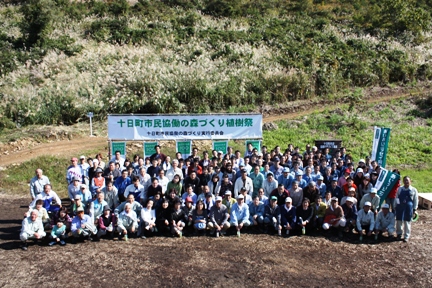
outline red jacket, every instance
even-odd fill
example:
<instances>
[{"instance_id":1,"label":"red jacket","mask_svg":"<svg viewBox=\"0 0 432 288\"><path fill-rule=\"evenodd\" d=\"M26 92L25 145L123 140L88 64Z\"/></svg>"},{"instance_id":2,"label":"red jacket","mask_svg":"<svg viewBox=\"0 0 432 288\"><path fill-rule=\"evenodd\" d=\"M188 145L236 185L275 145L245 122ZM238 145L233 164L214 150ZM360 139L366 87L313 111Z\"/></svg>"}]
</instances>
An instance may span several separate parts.
<instances>
[{"instance_id":1,"label":"red jacket","mask_svg":"<svg viewBox=\"0 0 432 288\"><path fill-rule=\"evenodd\" d=\"M396 198L396 194L398 189L400 186L400 181L399 179L393 188L388 195L387 198L395 199Z\"/></svg>"}]
</instances>

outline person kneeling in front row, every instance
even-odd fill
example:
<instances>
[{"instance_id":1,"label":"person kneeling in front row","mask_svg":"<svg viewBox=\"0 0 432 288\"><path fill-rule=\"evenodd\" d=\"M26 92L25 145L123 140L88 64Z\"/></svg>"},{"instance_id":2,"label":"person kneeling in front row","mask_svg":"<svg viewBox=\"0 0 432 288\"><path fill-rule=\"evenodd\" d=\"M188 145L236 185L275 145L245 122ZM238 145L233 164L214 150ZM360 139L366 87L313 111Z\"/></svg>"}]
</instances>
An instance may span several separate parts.
<instances>
[{"instance_id":1,"label":"person kneeling in front row","mask_svg":"<svg viewBox=\"0 0 432 288\"><path fill-rule=\"evenodd\" d=\"M210 210L210 219L208 223L208 226L210 230L210 233L216 235L214 236L219 237L221 235L225 235L226 231L226 230L230 228L230 225L228 221L229 216L227 207L226 206L222 204L222 199L221 195L216 197L215 205L212 206Z\"/></svg>"},{"instance_id":2,"label":"person kneeling in front row","mask_svg":"<svg viewBox=\"0 0 432 288\"><path fill-rule=\"evenodd\" d=\"M395 217L394 213L390 212L389 209L389 204L386 204L382 205L381 210L378 214L375 223L375 240L379 239L378 238L378 235L381 233L387 232L388 234L389 239L393 239L395 230Z\"/></svg>"},{"instance_id":3,"label":"person kneeling in front row","mask_svg":"<svg viewBox=\"0 0 432 288\"><path fill-rule=\"evenodd\" d=\"M326 210L325 216L324 219L324 223L322 226L324 230L329 230L330 227L334 227L339 229L339 234L338 232L339 238L343 236L341 229L346 226L346 220L344 217L344 213L342 207L338 205L338 199L337 197L333 197L332 199L331 197L331 204Z\"/></svg>"},{"instance_id":4,"label":"person kneeling in front row","mask_svg":"<svg viewBox=\"0 0 432 288\"><path fill-rule=\"evenodd\" d=\"M20 235L20 240L23 242L21 247L23 250L27 250L27 245L26 241L29 239L33 239L37 241L41 239L46 236L42 222L42 220L38 217L40 213L36 210L32 210L29 216L25 218L22 222L22 227Z\"/></svg>"},{"instance_id":5,"label":"person kneeling in front row","mask_svg":"<svg viewBox=\"0 0 432 288\"><path fill-rule=\"evenodd\" d=\"M132 210L132 205L131 203L127 203L124 208L124 211L119 214L119 216L117 230L119 233L119 239L123 238L126 241L128 241L128 237L136 235L138 228L138 221L136 212Z\"/></svg>"},{"instance_id":6,"label":"person kneeling in front row","mask_svg":"<svg viewBox=\"0 0 432 288\"><path fill-rule=\"evenodd\" d=\"M110 239L113 239L115 230L114 228L116 223L116 218L114 212L113 214L109 206L110 205L105 205L103 209L103 213L99 218L98 220L99 228L97 235L98 240L102 237L107 235Z\"/></svg>"},{"instance_id":7,"label":"person kneeling in front row","mask_svg":"<svg viewBox=\"0 0 432 288\"><path fill-rule=\"evenodd\" d=\"M244 202L244 196L241 194L237 196L237 202L233 204L232 208L231 209L231 213L230 224L235 227L237 232L237 236L240 237L240 232L244 227L248 227L250 225L249 218L249 209L248 205Z\"/></svg>"},{"instance_id":8,"label":"person kneeling in front row","mask_svg":"<svg viewBox=\"0 0 432 288\"><path fill-rule=\"evenodd\" d=\"M375 217L374 212L371 211L371 202L368 201L364 203L363 209L362 209L358 212L357 221L357 230L360 234L359 239L360 243L363 239L363 228L367 234L367 236L371 236L373 230L375 226Z\"/></svg>"},{"instance_id":9,"label":"person kneeling in front row","mask_svg":"<svg viewBox=\"0 0 432 288\"><path fill-rule=\"evenodd\" d=\"M91 236L96 234L97 233L97 229L94 224L93 219L93 218L88 215L84 214L84 210L82 207L78 207L76 211L77 215L77 216L73 218L71 225L71 231L75 241L80 238L81 239L88 238L88 240L92 240Z\"/></svg>"}]
</instances>

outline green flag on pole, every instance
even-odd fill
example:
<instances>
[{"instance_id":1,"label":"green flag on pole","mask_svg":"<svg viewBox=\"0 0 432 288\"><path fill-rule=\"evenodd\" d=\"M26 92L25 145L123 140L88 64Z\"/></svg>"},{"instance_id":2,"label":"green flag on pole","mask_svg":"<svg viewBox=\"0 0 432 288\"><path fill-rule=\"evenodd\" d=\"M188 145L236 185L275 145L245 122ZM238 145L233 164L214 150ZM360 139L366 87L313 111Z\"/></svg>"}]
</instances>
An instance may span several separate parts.
<instances>
[{"instance_id":1,"label":"green flag on pole","mask_svg":"<svg viewBox=\"0 0 432 288\"><path fill-rule=\"evenodd\" d=\"M377 161L378 165L384 168L385 168L386 164L386 159L391 128L384 128L374 127L374 135L372 151L371 160L373 160Z\"/></svg>"}]
</instances>

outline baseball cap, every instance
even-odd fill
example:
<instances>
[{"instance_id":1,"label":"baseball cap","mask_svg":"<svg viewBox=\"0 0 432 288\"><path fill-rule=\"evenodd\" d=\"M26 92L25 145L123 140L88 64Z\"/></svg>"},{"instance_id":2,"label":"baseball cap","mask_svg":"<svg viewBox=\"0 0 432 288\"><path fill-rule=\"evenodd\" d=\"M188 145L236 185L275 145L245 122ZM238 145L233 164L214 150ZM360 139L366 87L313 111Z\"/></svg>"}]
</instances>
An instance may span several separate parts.
<instances>
[{"instance_id":1,"label":"baseball cap","mask_svg":"<svg viewBox=\"0 0 432 288\"><path fill-rule=\"evenodd\" d=\"M75 157L73 157L72 156L71 161L77 161L79 160Z\"/></svg>"},{"instance_id":2,"label":"baseball cap","mask_svg":"<svg viewBox=\"0 0 432 288\"><path fill-rule=\"evenodd\" d=\"M267 175L267 177L272 176L273 176L273 173L272 172L268 172Z\"/></svg>"},{"instance_id":3,"label":"baseball cap","mask_svg":"<svg viewBox=\"0 0 432 288\"><path fill-rule=\"evenodd\" d=\"M296 172L295 175L296 176L302 176L303 174L304 173L300 170Z\"/></svg>"},{"instance_id":4,"label":"baseball cap","mask_svg":"<svg viewBox=\"0 0 432 288\"><path fill-rule=\"evenodd\" d=\"M80 212L84 212L84 210L82 206L78 207L76 211L77 213Z\"/></svg>"},{"instance_id":5,"label":"baseball cap","mask_svg":"<svg viewBox=\"0 0 432 288\"><path fill-rule=\"evenodd\" d=\"M277 197L276 196L272 196L271 199L272 200L277 201Z\"/></svg>"},{"instance_id":6,"label":"baseball cap","mask_svg":"<svg viewBox=\"0 0 432 288\"><path fill-rule=\"evenodd\" d=\"M345 168L344 173L346 173L350 174L352 172L348 169L346 169Z\"/></svg>"},{"instance_id":7,"label":"baseball cap","mask_svg":"<svg viewBox=\"0 0 432 288\"><path fill-rule=\"evenodd\" d=\"M358 163L365 163L365 159L360 159Z\"/></svg>"},{"instance_id":8,"label":"baseball cap","mask_svg":"<svg viewBox=\"0 0 432 288\"><path fill-rule=\"evenodd\" d=\"M371 206L371 202L368 201L364 203L364 206L369 206L370 207Z\"/></svg>"},{"instance_id":9,"label":"baseball cap","mask_svg":"<svg viewBox=\"0 0 432 288\"><path fill-rule=\"evenodd\" d=\"M355 191L355 188L353 187L351 187L347 190L350 191Z\"/></svg>"},{"instance_id":10,"label":"baseball cap","mask_svg":"<svg viewBox=\"0 0 432 288\"><path fill-rule=\"evenodd\" d=\"M280 161L279 157L275 157L274 160L274 162L280 162Z\"/></svg>"},{"instance_id":11,"label":"baseball cap","mask_svg":"<svg viewBox=\"0 0 432 288\"><path fill-rule=\"evenodd\" d=\"M352 197L347 197L346 200L347 203L348 201L354 203L354 198Z\"/></svg>"},{"instance_id":12,"label":"baseball cap","mask_svg":"<svg viewBox=\"0 0 432 288\"><path fill-rule=\"evenodd\" d=\"M82 180L77 177L72 177L72 181L80 181Z\"/></svg>"},{"instance_id":13,"label":"baseball cap","mask_svg":"<svg viewBox=\"0 0 432 288\"><path fill-rule=\"evenodd\" d=\"M377 193L377 189L375 188L371 188L370 191L370 193Z\"/></svg>"},{"instance_id":14,"label":"baseball cap","mask_svg":"<svg viewBox=\"0 0 432 288\"><path fill-rule=\"evenodd\" d=\"M290 171L291 170L287 167L286 166L283 170L283 173L289 173Z\"/></svg>"},{"instance_id":15,"label":"baseball cap","mask_svg":"<svg viewBox=\"0 0 432 288\"><path fill-rule=\"evenodd\" d=\"M187 198L186 196L185 202L188 203L188 202L193 203L193 201L191 197L189 195Z\"/></svg>"},{"instance_id":16,"label":"baseball cap","mask_svg":"<svg viewBox=\"0 0 432 288\"><path fill-rule=\"evenodd\" d=\"M247 173L247 169L244 168L240 170L242 171L240 172Z\"/></svg>"},{"instance_id":17,"label":"baseball cap","mask_svg":"<svg viewBox=\"0 0 432 288\"><path fill-rule=\"evenodd\" d=\"M218 201L222 201L222 197L221 196L217 196L216 199L216 203Z\"/></svg>"},{"instance_id":18,"label":"baseball cap","mask_svg":"<svg viewBox=\"0 0 432 288\"><path fill-rule=\"evenodd\" d=\"M389 209L389 207L390 209L389 204L385 203L387 204L383 204L381 208L384 209Z\"/></svg>"},{"instance_id":19,"label":"baseball cap","mask_svg":"<svg viewBox=\"0 0 432 288\"><path fill-rule=\"evenodd\" d=\"M82 184L81 183L80 188L87 188L87 185L86 184Z\"/></svg>"},{"instance_id":20,"label":"baseball cap","mask_svg":"<svg viewBox=\"0 0 432 288\"><path fill-rule=\"evenodd\" d=\"M287 202L292 203L292 198L290 197L288 197L285 199L285 203L289 203Z\"/></svg>"},{"instance_id":21,"label":"baseball cap","mask_svg":"<svg viewBox=\"0 0 432 288\"><path fill-rule=\"evenodd\" d=\"M324 180L324 178L321 174L317 179L318 180Z\"/></svg>"},{"instance_id":22,"label":"baseball cap","mask_svg":"<svg viewBox=\"0 0 432 288\"><path fill-rule=\"evenodd\" d=\"M357 173L361 173L359 172L363 173L363 169L362 168L358 168L357 171Z\"/></svg>"},{"instance_id":23,"label":"baseball cap","mask_svg":"<svg viewBox=\"0 0 432 288\"><path fill-rule=\"evenodd\" d=\"M331 201L335 201L338 202L338 198L337 197L333 197L332 196Z\"/></svg>"},{"instance_id":24,"label":"baseball cap","mask_svg":"<svg viewBox=\"0 0 432 288\"><path fill-rule=\"evenodd\" d=\"M225 193L225 195L232 195L231 191L227 190Z\"/></svg>"},{"instance_id":25,"label":"baseball cap","mask_svg":"<svg viewBox=\"0 0 432 288\"><path fill-rule=\"evenodd\" d=\"M86 156L82 155L81 154L80 159L85 159L85 157Z\"/></svg>"},{"instance_id":26,"label":"baseball cap","mask_svg":"<svg viewBox=\"0 0 432 288\"><path fill-rule=\"evenodd\" d=\"M241 194L237 196L237 199L244 199L244 196Z\"/></svg>"},{"instance_id":27,"label":"baseball cap","mask_svg":"<svg viewBox=\"0 0 432 288\"><path fill-rule=\"evenodd\" d=\"M81 200L81 195L75 195L74 199L77 200Z\"/></svg>"}]
</instances>

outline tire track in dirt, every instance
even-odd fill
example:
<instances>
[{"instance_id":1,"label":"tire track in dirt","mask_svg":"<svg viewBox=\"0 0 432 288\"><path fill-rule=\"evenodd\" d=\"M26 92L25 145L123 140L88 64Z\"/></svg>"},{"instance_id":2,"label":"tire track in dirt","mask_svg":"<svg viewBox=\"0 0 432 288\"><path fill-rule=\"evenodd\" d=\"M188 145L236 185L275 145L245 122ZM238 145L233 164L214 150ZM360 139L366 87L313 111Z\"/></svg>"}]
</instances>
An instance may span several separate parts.
<instances>
[{"instance_id":1,"label":"tire track in dirt","mask_svg":"<svg viewBox=\"0 0 432 288\"><path fill-rule=\"evenodd\" d=\"M94 149L103 149L107 147L107 139L103 137L89 137L85 138L78 138L71 140L63 140L54 142L46 143L41 144L34 147L29 148L25 148L19 151L11 152L7 155L0 155L0 166L4 167L13 164L18 164L38 157L43 155L62 156L76 156L77 153L81 153L83 151Z\"/></svg>"},{"instance_id":2,"label":"tire track in dirt","mask_svg":"<svg viewBox=\"0 0 432 288\"><path fill-rule=\"evenodd\" d=\"M106 151L108 146L107 138L103 137L81 137L71 140L64 140L40 144L34 147L28 148L24 147L21 151L11 152L7 155L0 155L0 166L5 167L14 164L18 164L38 157L44 155L51 155L55 156L59 155L66 156L75 156L85 150L98 149L102 151ZM286 120L308 115L317 112L321 112L330 107L334 109L347 104L347 103L336 104L334 105L327 103L318 108L314 107L309 107L302 111L298 111L272 114L264 117L262 122L267 123L282 120ZM369 103L374 103L383 102L410 97L423 95L431 91L430 89L426 89L415 92L401 93L393 93L390 95L372 96L363 100ZM287 109L301 109L301 105L295 107L291 107Z\"/></svg>"},{"instance_id":3,"label":"tire track in dirt","mask_svg":"<svg viewBox=\"0 0 432 288\"><path fill-rule=\"evenodd\" d=\"M293 119L311 114L315 112L321 112L330 107L333 109L335 109L349 103L342 103L333 105L328 103L318 108L304 109L306 110L300 111L290 112L285 114L281 114L271 115L263 118L263 123L268 123L282 120L286 120ZM432 90L428 89L429 90L424 90L416 92L403 93L399 93L383 96L378 97L372 96L363 100L369 104L372 103L387 102L393 100L419 96L423 95L432 91ZM297 108L302 108L298 106Z\"/></svg>"}]
</instances>

